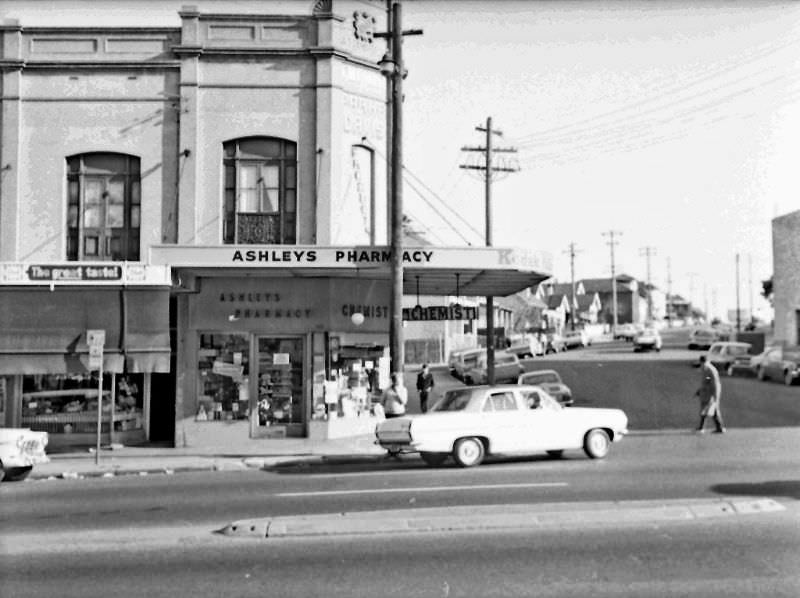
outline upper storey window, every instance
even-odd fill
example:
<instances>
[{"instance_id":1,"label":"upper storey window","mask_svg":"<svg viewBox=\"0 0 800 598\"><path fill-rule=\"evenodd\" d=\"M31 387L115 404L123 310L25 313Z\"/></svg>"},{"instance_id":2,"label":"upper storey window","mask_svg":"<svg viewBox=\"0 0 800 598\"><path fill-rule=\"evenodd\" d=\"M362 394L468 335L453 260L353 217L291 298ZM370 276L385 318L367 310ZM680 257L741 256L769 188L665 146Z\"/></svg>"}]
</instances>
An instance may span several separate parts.
<instances>
[{"instance_id":1,"label":"upper storey window","mask_svg":"<svg viewBox=\"0 0 800 598\"><path fill-rule=\"evenodd\" d=\"M132 156L112 153L87 153L68 158L67 260L93 260L138 261L140 254L140 222L141 208L140 185L140 159Z\"/></svg>"},{"instance_id":2,"label":"upper storey window","mask_svg":"<svg viewBox=\"0 0 800 598\"><path fill-rule=\"evenodd\" d=\"M225 192L223 238L225 244L294 244L296 240L296 195L297 179L296 144L282 139L266 137L248 137L224 143Z\"/></svg>"}]
</instances>

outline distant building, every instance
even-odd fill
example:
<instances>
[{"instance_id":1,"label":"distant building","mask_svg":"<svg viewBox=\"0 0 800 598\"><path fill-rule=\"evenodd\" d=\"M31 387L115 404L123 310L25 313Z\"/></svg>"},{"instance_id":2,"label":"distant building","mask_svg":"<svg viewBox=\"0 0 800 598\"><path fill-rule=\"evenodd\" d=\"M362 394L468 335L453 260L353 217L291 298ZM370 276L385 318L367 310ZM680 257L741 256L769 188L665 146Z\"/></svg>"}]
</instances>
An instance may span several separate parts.
<instances>
[{"instance_id":1,"label":"distant building","mask_svg":"<svg viewBox=\"0 0 800 598\"><path fill-rule=\"evenodd\" d=\"M800 210L772 219L773 276L774 338L776 342L792 345L800 344Z\"/></svg>"}]
</instances>

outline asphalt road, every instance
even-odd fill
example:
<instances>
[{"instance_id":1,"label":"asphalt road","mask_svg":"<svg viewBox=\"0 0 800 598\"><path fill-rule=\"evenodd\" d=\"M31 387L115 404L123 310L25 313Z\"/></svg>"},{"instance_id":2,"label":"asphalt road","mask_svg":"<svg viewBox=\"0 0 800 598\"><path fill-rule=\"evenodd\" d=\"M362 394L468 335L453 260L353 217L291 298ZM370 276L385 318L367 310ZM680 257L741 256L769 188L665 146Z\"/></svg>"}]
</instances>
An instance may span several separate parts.
<instances>
[{"instance_id":1,"label":"asphalt road","mask_svg":"<svg viewBox=\"0 0 800 598\"><path fill-rule=\"evenodd\" d=\"M211 535L165 538L119 545L87 546L59 546L43 554L11 554L0 560L0 581L4 598L187 596L286 597L423 597L560 596L606 596L639 598L643 596L764 597L796 597L800 592L797 511L774 514L662 524L631 524L612 528L601 525L590 528L575 526L529 531L433 533L281 540L237 539Z\"/></svg>"}]
</instances>

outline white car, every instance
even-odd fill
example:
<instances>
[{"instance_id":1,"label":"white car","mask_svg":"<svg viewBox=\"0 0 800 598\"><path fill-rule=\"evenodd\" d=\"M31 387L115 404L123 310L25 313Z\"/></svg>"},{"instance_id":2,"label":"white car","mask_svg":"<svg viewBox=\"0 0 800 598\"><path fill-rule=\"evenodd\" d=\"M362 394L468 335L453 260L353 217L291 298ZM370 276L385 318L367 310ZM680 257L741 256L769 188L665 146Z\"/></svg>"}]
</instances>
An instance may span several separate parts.
<instances>
[{"instance_id":1,"label":"white car","mask_svg":"<svg viewBox=\"0 0 800 598\"><path fill-rule=\"evenodd\" d=\"M486 455L547 453L554 457L562 456L564 450L581 449L591 458L603 458L608 454L611 444L620 440L627 433L628 417L619 409L563 407L544 390L533 385L498 385L450 389L426 414L387 419L376 427L376 442L391 454L418 452L427 465L438 466L451 456L460 467L469 467L479 465Z\"/></svg>"},{"instance_id":2,"label":"white car","mask_svg":"<svg viewBox=\"0 0 800 598\"><path fill-rule=\"evenodd\" d=\"M591 343L586 332L582 330L569 330L564 332L562 336L564 344L568 349L573 348L581 348L589 346Z\"/></svg>"},{"instance_id":3,"label":"white car","mask_svg":"<svg viewBox=\"0 0 800 598\"><path fill-rule=\"evenodd\" d=\"M634 352L653 350L660 352L662 345L662 339L659 332L653 328L646 328L634 337L634 344L633 348Z\"/></svg>"},{"instance_id":4,"label":"white car","mask_svg":"<svg viewBox=\"0 0 800 598\"><path fill-rule=\"evenodd\" d=\"M21 481L27 477L36 463L45 463L49 461L45 451L49 438L47 432L32 431L27 428L0 428L0 482L4 479L8 481Z\"/></svg>"}]
</instances>

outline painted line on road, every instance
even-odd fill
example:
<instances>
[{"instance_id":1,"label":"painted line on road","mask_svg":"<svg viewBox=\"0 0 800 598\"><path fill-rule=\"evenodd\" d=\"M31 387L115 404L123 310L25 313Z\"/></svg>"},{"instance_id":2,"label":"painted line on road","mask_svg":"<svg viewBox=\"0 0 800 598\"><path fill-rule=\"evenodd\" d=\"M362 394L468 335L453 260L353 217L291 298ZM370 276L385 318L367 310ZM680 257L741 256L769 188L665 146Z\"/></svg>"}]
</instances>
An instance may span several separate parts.
<instances>
[{"instance_id":1,"label":"painted line on road","mask_svg":"<svg viewBox=\"0 0 800 598\"><path fill-rule=\"evenodd\" d=\"M467 490L498 489L512 489L531 488L554 487L564 487L569 485L565 482L543 482L541 483L509 484L496 484L452 486L417 487L349 490L316 491L300 492L278 493L273 496L282 497L319 496L341 495L370 494L385 493L418 492L461 491Z\"/></svg>"}]
</instances>

